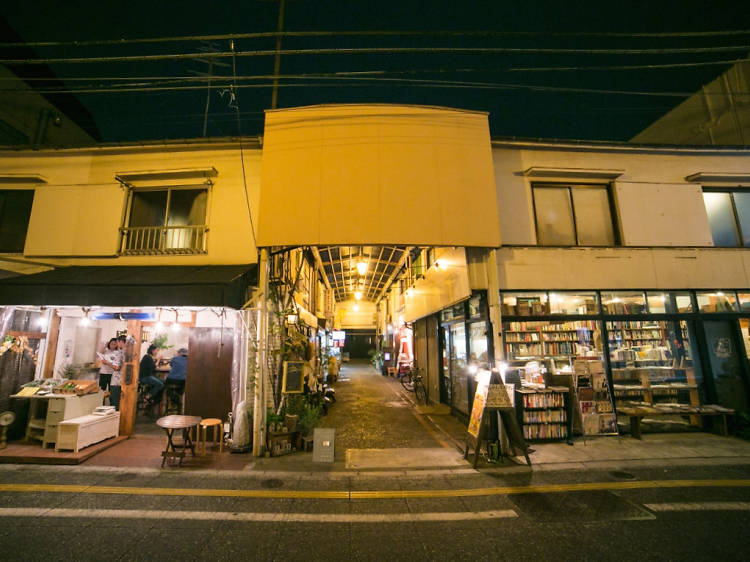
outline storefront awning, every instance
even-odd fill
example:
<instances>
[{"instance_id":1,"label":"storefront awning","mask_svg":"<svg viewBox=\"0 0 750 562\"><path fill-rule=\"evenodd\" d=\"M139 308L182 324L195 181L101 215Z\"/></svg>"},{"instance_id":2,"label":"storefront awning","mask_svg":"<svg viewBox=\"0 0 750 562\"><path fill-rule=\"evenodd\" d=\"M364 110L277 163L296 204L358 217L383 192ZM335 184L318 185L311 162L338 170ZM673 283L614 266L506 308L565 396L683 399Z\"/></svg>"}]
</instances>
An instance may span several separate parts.
<instances>
[{"instance_id":1,"label":"storefront awning","mask_svg":"<svg viewBox=\"0 0 750 562\"><path fill-rule=\"evenodd\" d=\"M65 267L31 275L24 275L0 280L0 305L75 306L120 306L127 307L154 306L219 306L240 309L245 302L246 287L257 282L257 265L239 265L235 266L153 266L88 267L80 266Z\"/></svg>"}]
</instances>

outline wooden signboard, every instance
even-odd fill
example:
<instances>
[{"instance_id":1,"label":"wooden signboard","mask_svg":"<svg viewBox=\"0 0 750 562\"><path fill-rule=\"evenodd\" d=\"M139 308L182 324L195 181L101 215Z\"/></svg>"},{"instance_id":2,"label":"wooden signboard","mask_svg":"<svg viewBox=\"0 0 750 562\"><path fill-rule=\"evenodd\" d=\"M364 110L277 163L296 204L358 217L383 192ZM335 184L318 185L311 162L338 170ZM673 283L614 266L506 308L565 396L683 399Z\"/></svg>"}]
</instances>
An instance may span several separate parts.
<instances>
[{"instance_id":1,"label":"wooden signboard","mask_svg":"<svg viewBox=\"0 0 750 562\"><path fill-rule=\"evenodd\" d=\"M486 407L490 408L511 408L513 407L505 387L503 384L490 384L487 397Z\"/></svg>"},{"instance_id":2,"label":"wooden signboard","mask_svg":"<svg viewBox=\"0 0 750 562\"><path fill-rule=\"evenodd\" d=\"M474 450L473 467L476 468L482 441L486 444L489 457L489 445L487 437L490 415L495 413L499 415L511 446L514 452L521 450L529 466L531 465L528 453L528 448L518 424L516 414L504 385L500 384L491 384L489 385L478 385L467 432L466 448L463 458L468 458L470 449L473 445Z\"/></svg>"},{"instance_id":3,"label":"wooden signboard","mask_svg":"<svg viewBox=\"0 0 750 562\"><path fill-rule=\"evenodd\" d=\"M283 370L282 393L302 393L304 389L304 375L303 371L305 362L301 361L285 361Z\"/></svg>"}]
</instances>

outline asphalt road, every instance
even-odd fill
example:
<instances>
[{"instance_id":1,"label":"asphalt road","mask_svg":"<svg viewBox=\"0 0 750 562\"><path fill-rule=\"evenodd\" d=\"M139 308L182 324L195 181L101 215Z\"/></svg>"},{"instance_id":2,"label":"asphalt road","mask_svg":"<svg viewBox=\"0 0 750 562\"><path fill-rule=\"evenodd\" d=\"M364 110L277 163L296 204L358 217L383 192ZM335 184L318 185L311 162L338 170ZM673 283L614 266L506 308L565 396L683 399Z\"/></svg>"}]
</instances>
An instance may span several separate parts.
<instances>
[{"instance_id":1,"label":"asphalt road","mask_svg":"<svg viewBox=\"0 0 750 562\"><path fill-rule=\"evenodd\" d=\"M512 474L435 471L404 473L323 474L289 473L230 473L40 467L0 465L0 560L223 560L227 559L282 560L746 560L750 558L750 467L745 465L644 469L623 472L585 471L516 473Z\"/></svg>"}]
</instances>

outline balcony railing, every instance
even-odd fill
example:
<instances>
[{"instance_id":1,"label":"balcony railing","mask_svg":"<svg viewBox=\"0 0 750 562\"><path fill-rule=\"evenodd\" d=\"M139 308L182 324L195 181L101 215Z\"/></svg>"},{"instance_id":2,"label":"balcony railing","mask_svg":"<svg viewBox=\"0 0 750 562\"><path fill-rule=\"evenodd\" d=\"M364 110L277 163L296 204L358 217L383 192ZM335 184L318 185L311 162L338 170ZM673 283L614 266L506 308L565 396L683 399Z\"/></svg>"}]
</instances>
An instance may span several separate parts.
<instances>
[{"instance_id":1,"label":"balcony railing","mask_svg":"<svg viewBox=\"0 0 750 562\"><path fill-rule=\"evenodd\" d=\"M122 238L121 247L121 254L127 255L140 254L199 254L206 253L206 236L209 229L205 224L196 226L140 227L121 227Z\"/></svg>"}]
</instances>

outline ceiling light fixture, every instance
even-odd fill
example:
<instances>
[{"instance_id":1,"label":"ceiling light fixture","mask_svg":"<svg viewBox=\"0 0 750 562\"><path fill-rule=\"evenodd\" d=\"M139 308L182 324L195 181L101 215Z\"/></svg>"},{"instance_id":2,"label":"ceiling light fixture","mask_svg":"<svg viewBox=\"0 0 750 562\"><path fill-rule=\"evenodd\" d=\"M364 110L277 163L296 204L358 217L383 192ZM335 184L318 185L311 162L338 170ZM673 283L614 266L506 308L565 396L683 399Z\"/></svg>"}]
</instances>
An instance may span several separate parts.
<instances>
[{"instance_id":1,"label":"ceiling light fixture","mask_svg":"<svg viewBox=\"0 0 750 562\"><path fill-rule=\"evenodd\" d=\"M361 300L362 296L362 292L360 291L356 291L355 290L354 295L355 300Z\"/></svg>"}]
</instances>

